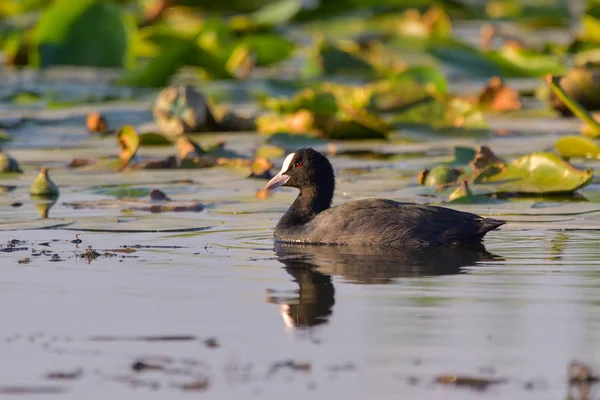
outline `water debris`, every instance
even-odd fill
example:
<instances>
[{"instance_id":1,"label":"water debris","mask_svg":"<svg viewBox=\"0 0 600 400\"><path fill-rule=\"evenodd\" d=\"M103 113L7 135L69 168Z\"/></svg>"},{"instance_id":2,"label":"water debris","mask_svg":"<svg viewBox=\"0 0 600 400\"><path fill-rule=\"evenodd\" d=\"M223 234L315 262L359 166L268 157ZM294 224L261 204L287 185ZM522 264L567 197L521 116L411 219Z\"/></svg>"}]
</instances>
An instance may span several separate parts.
<instances>
[{"instance_id":1,"label":"water debris","mask_svg":"<svg viewBox=\"0 0 600 400\"><path fill-rule=\"evenodd\" d=\"M26 257L24 258L23 258L19 260L18 261L19 264L29 264L31 262L30 258Z\"/></svg>"},{"instance_id":2,"label":"water debris","mask_svg":"<svg viewBox=\"0 0 600 400\"><path fill-rule=\"evenodd\" d=\"M569 372L569 380L571 384L590 383L594 383L600 381L600 377L594 374L589 366L577 360L573 360L569 365L568 374Z\"/></svg>"},{"instance_id":3,"label":"water debris","mask_svg":"<svg viewBox=\"0 0 600 400\"><path fill-rule=\"evenodd\" d=\"M90 341L110 342L115 341L138 342L178 342L195 341L199 339L195 336L191 335L172 335L168 336L94 336L89 338Z\"/></svg>"},{"instance_id":4,"label":"water debris","mask_svg":"<svg viewBox=\"0 0 600 400\"><path fill-rule=\"evenodd\" d=\"M55 183L50 179L49 174L49 170L46 168L42 168L40 173L33 183L30 188L30 193L32 196L44 198L55 198L59 196L59 190Z\"/></svg>"},{"instance_id":5,"label":"water debris","mask_svg":"<svg viewBox=\"0 0 600 400\"><path fill-rule=\"evenodd\" d=\"M109 249L108 251L115 253L123 253L130 254L136 252L136 250L131 248L118 248L116 249Z\"/></svg>"},{"instance_id":6,"label":"water debris","mask_svg":"<svg viewBox=\"0 0 600 400\"><path fill-rule=\"evenodd\" d=\"M102 255L91 247L90 245L85 251L83 254L79 254L78 257L86 259L88 263L88 264Z\"/></svg>"},{"instance_id":7,"label":"water debris","mask_svg":"<svg viewBox=\"0 0 600 400\"><path fill-rule=\"evenodd\" d=\"M289 369L293 371L310 372L312 367L310 363L306 362L299 362L292 360L287 360L285 361L275 362L271 365L270 370L268 375L271 376L278 372L279 370L284 369Z\"/></svg>"},{"instance_id":8,"label":"water debris","mask_svg":"<svg viewBox=\"0 0 600 400\"><path fill-rule=\"evenodd\" d=\"M89 166L97 164L98 160L96 159L89 159L75 158L66 166L69 168L80 168L82 167Z\"/></svg>"},{"instance_id":9,"label":"water debris","mask_svg":"<svg viewBox=\"0 0 600 400\"><path fill-rule=\"evenodd\" d=\"M199 391L208 390L210 381L208 377L201 377L191 382L178 385L174 385L185 391Z\"/></svg>"},{"instance_id":10,"label":"water debris","mask_svg":"<svg viewBox=\"0 0 600 400\"><path fill-rule=\"evenodd\" d=\"M54 394L62 394L67 392L66 388L55 386L46 386L38 385L36 386L33 385L29 386L0 386L0 395L31 395Z\"/></svg>"},{"instance_id":11,"label":"water debris","mask_svg":"<svg viewBox=\"0 0 600 400\"><path fill-rule=\"evenodd\" d=\"M110 133L108 127L107 123L103 115L97 112L91 112L87 115L86 122L86 126L89 133L93 133L106 134Z\"/></svg>"},{"instance_id":12,"label":"water debris","mask_svg":"<svg viewBox=\"0 0 600 400\"><path fill-rule=\"evenodd\" d=\"M219 348L220 346L216 338L206 338L203 342L207 347L212 349Z\"/></svg>"},{"instance_id":13,"label":"water debris","mask_svg":"<svg viewBox=\"0 0 600 400\"><path fill-rule=\"evenodd\" d=\"M506 383L508 379L500 379L478 378L465 376L453 375L440 375L434 381L438 383L469 388L482 391L487 389L490 385Z\"/></svg>"},{"instance_id":14,"label":"water debris","mask_svg":"<svg viewBox=\"0 0 600 400\"><path fill-rule=\"evenodd\" d=\"M83 368L78 368L72 371L53 371L46 374L44 378L51 380L74 380L78 379L83 376Z\"/></svg>"},{"instance_id":15,"label":"water debris","mask_svg":"<svg viewBox=\"0 0 600 400\"><path fill-rule=\"evenodd\" d=\"M55 253L51 256L51 257L49 261L52 262L57 262L64 261L64 260L60 258L59 254Z\"/></svg>"},{"instance_id":16,"label":"water debris","mask_svg":"<svg viewBox=\"0 0 600 400\"><path fill-rule=\"evenodd\" d=\"M150 195L150 199L153 201L172 201L165 193L157 189L152 189L149 195Z\"/></svg>"},{"instance_id":17,"label":"water debris","mask_svg":"<svg viewBox=\"0 0 600 400\"><path fill-rule=\"evenodd\" d=\"M16 202L11 204L10 203L10 207L17 208L22 206L24 204L20 202Z\"/></svg>"},{"instance_id":18,"label":"water debris","mask_svg":"<svg viewBox=\"0 0 600 400\"><path fill-rule=\"evenodd\" d=\"M157 371L162 371L166 368L165 367L156 363L152 363L145 361L137 360L139 361L136 361L132 364L131 369L136 372Z\"/></svg>"},{"instance_id":19,"label":"water debris","mask_svg":"<svg viewBox=\"0 0 600 400\"><path fill-rule=\"evenodd\" d=\"M512 111L521 109L521 104L518 93L517 91L506 86L502 79L498 77L493 77L489 80L485 89L480 93L478 102L481 109L499 112Z\"/></svg>"}]
</instances>

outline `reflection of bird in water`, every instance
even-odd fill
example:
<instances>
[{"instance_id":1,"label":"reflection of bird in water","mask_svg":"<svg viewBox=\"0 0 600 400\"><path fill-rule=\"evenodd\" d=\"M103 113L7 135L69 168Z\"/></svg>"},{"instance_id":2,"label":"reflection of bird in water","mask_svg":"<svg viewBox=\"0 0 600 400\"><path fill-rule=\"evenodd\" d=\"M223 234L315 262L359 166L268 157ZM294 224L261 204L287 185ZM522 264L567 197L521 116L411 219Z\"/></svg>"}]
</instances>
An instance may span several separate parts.
<instances>
[{"instance_id":1,"label":"reflection of bird in water","mask_svg":"<svg viewBox=\"0 0 600 400\"><path fill-rule=\"evenodd\" d=\"M268 301L280 305L285 324L289 327L312 327L326 322L333 311L335 290L331 279L332 275L342 276L345 280L360 284L382 284L391 283L397 278L450 275L465 273L465 267L474 266L477 262L503 259L486 251L484 246L480 244L466 248L432 248L417 250L383 249L379 247L320 246L287 244L277 243L275 249L279 261L285 265L285 269L300 286L297 294L291 297L271 296Z\"/></svg>"}]
</instances>

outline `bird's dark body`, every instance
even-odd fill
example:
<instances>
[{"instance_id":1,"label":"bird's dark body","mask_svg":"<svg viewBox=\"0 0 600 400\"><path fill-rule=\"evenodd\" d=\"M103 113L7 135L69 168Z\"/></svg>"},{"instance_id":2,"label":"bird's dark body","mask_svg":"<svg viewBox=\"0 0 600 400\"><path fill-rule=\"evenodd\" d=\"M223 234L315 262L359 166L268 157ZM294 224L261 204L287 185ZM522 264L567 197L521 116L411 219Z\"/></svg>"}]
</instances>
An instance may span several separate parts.
<instances>
[{"instance_id":1,"label":"bird's dark body","mask_svg":"<svg viewBox=\"0 0 600 400\"><path fill-rule=\"evenodd\" d=\"M382 246L396 248L422 248L432 246L458 246L480 243L486 233L504 224L505 222L447 208L406 203L383 199L369 199L354 201L337 206L331 207L335 186L335 177L333 169L326 157L311 148L299 150L286 158L282 171L267 184L267 189L285 186L298 188L300 192L297 198L280 220L275 229L274 237L277 242L329 245L370 246Z\"/></svg>"},{"instance_id":2,"label":"bird's dark body","mask_svg":"<svg viewBox=\"0 0 600 400\"><path fill-rule=\"evenodd\" d=\"M279 242L368 246L374 245L401 248L419 248L440 245L456 246L480 242L486 233L504 224L504 222L442 207L420 205L381 199L367 199L351 202L324 210L302 225L287 224L288 219L285 215L275 229L274 238Z\"/></svg>"}]
</instances>

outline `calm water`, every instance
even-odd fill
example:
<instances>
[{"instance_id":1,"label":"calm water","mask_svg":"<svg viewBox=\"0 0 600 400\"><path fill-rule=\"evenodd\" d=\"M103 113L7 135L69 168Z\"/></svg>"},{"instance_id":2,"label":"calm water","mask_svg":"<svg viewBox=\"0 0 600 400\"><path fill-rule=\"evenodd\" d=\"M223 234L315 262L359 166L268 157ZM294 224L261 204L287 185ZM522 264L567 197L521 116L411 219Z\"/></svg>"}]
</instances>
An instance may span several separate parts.
<instances>
[{"instance_id":1,"label":"calm water","mask_svg":"<svg viewBox=\"0 0 600 400\"><path fill-rule=\"evenodd\" d=\"M0 232L0 241L25 240L12 252L0 252L0 352L0 391L20 386L28 389L65 391L54 396L74 398L145 397L153 393L172 398L188 392L179 386L208 380L208 387L201 392L208 397L294 398L340 396L358 399L374 395L378 398L513 398L567 398L567 364L574 358L600 364L599 330L600 288L598 231L502 230L489 234L486 241L487 251L422 255L356 254L324 248L273 248L269 231L286 205L283 200L292 193L280 193L274 210L244 215L207 212L176 215L200 225L215 224L210 230L184 233L95 233L80 229L10 231ZM441 373L508 379L483 391L443 386L433 382ZM101 254L127 245L137 251L91 260L79 257L90 245ZM81 372L74 380L47 379L46 374ZM133 371L137 361L161 370ZM296 363L297 370L275 365L288 361ZM219 347L206 346L205 339L214 339ZM32 260L28 265L17 263L26 256ZM72 243L77 232L83 243Z\"/></svg>"}]
</instances>

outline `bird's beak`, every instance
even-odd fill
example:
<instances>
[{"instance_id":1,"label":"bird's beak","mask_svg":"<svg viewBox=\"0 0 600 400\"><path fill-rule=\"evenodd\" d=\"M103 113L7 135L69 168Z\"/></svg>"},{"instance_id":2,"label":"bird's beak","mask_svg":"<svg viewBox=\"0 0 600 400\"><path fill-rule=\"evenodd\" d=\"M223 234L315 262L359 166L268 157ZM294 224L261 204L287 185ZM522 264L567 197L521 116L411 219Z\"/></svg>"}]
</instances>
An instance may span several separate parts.
<instances>
[{"instance_id":1,"label":"bird's beak","mask_svg":"<svg viewBox=\"0 0 600 400\"><path fill-rule=\"evenodd\" d=\"M286 184L290 178L291 177L280 172L271 179L266 185L264 190L273 190L277 188Z\"/></svg>"}]
</instances>

